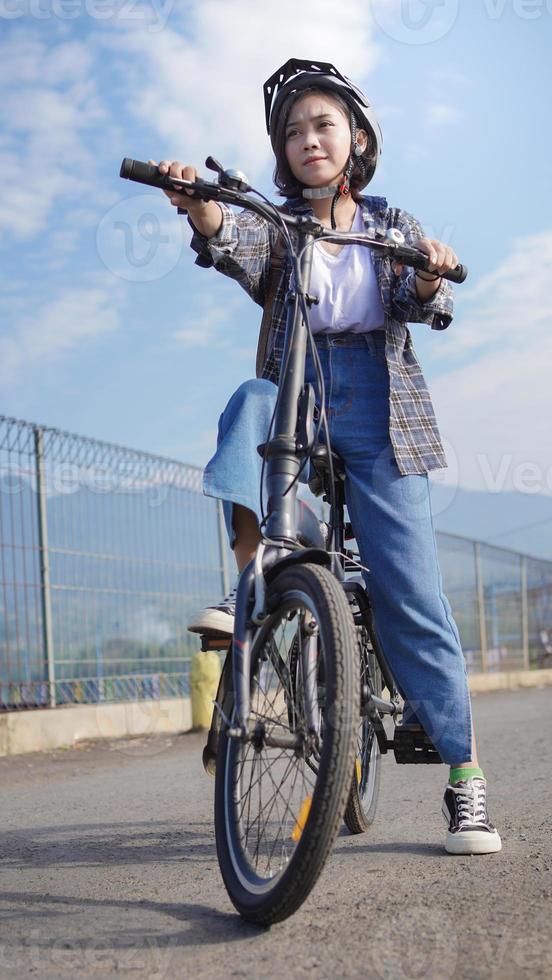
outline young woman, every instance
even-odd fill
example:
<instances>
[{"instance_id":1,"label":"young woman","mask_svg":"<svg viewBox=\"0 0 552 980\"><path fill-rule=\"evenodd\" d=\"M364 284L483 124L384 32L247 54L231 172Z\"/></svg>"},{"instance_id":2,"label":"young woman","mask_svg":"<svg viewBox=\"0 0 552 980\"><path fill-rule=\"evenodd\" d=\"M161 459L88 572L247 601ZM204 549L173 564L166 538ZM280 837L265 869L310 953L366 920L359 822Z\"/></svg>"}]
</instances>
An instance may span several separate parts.
<instances>
[{"instance_id":1,"label":"young woman","mask_svg":"<svg viewBox=\"0 0 552 980\"><path fill-rule=\"evenodd\" d=\"M382 147L381 130L366 97L331 65L291 59L264 86L267 127L275 155L275 182L292 213L311 210L320 222L339 231L400 229L408 242L429 255L431 273L410 271L360 246L339 246L321 241L314 247L311 291L320 301L311 308L310 320L324 372L330 441L345 463L347 505L366 575L378 636L405 701L403 723L424 729L451 770L442 808L448 825L445 846L450 853L485 853L501 850L501 841L486 812L486 782L477 760L465 665L458 630L442 588L430 502L428 471L447 465L432 407L406 323L423 322L437 330L447 328L452 318L452 289L441 275L459 262L451 247L425 236L415 218L380 198L360 194L373 176ZM266 437L277 390L285 327L284 299L290 270L284 266L275 292L261 378L245 382L232 397L220 419L217 451L205 470L204 492L223 499L228 531L240 572L250 560L260 539L259 485L261 460L255 449ZM236 215L229 207L190 199L189 195L166 191L172 204L189 215L198 265L213 267L238 281L256 303L264 306L277 232L261 218L248 212ZM231 594L218 605L201 611L188 626L194 632L233 631L234 598ZM158 169L173 176L196 179L196 168L163 160ZM306 382L315 380L312 358L307 355Z\"/></svg>"}]
</instances>

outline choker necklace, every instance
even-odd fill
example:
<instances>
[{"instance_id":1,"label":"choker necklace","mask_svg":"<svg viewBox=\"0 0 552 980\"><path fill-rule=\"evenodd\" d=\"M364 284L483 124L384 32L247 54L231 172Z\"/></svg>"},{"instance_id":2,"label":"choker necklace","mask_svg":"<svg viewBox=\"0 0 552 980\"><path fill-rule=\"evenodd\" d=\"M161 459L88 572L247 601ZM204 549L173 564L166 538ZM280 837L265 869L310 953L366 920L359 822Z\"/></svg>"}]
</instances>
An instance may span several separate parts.
<instances>
[{"instance_id":1,"label":"choker necklace","mask_svg":"<svg viewBox=\"0 0 552 980\"><path fill-rule=\"evenodd\" d=\"M321 199L335 196L339 189L338 185L318 188L304 188L302 191L302 197L309 199Z\"/></svg>"}]
</instances>

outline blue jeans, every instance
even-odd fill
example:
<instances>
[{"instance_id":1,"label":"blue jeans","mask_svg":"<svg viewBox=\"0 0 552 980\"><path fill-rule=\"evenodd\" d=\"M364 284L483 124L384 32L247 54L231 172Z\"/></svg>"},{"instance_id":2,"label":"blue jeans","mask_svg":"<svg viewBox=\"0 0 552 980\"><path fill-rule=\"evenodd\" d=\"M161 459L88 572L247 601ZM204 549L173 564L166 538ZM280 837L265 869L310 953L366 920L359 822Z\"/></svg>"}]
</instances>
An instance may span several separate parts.
<instances>
[{"instance_id":1,"label":"blue jeans","mask_svg":"<svg viewBox=\"0 0 552 980\"><path fill-rule=\"evenodd\" d=\"M389 382L383 330L364 334L318 335L316 341L325 379L327 416L332 448L344 461L346 472L345 490L346 502L362 562L370 571L363 573L372 604L377 636L405 702L404 722L421 724L446 763L457 764L471 759L471 707L464 659L458 630L443 588L437 553L427 474L401 475L395 460L389 436ZM233 545L232 506L236 502L260 515L259 489L262 461L255 448L265 440L278 389L271 382L255 379L244 383L232 396L219 421L218 449L204 471L204 493L222 499L229 538ZM313 358L307 356L306 381L314 382Z\"/></svg>"}]
</instances>

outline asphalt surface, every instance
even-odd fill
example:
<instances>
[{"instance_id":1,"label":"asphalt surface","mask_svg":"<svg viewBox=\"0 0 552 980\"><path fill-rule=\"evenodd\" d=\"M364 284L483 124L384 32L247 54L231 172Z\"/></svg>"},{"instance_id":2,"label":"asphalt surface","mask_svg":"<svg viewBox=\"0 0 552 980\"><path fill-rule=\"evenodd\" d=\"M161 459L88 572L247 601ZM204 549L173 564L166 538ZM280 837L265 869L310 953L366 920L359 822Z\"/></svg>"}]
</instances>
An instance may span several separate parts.
<instances>
[{"instance_id":1,"label":"asphalt surface","mask_svg":"<svg viewBox=\"0 0 552 980\"><path fill-rule=\"evenodd\" d=\"M491 816L503 836L502 853L476 857L450 857L443 850L445 824L439 812L446 771L443 766L397 766L392 757L384 760L379 812L370 834L354 837L341 833L321 879L302 908L289 920L265 931L245 923L235 914L218 873L212 822L212 784L199 764L203 736L151 737L0 760L0 978L40 977L163 978L354 977L398 980L495 977L504 980L552 976L552 763L552 689L475 696L474 711L481 758L488 779Z\"/></svg>"}]
</instances>

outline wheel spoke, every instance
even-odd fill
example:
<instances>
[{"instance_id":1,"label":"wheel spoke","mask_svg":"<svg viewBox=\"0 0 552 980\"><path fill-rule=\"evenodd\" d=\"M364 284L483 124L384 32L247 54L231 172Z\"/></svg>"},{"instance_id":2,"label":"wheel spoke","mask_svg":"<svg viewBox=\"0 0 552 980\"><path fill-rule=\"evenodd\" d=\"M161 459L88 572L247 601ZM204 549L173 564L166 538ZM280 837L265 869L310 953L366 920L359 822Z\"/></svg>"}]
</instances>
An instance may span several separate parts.
<instances>
[{"instance_id":1,"label":"wheel spoke","mask_svg":"<svg viewBox=\"0 0 552 980\"><path fill-rule=\"evenodd\" d=\"M256 872L272 876L274 860L278 854L278 871L285 866L296 845L292 838L292 830L296 826L304 800L313 794L318 768L309 756L310 748L298 757L291 748L276 751L255 747L255 735L252 742L237 745L236 774L236 816L241 829L242 846ZM274 735L278 732L302 734L307 744L304 689L308 676L315 679L323 654L320 648L315 662L305 676L301 656L303 612L307 612L312 620L312 612L296 607L280 619L266 637L256 665L251 694L251 725L260 729L263 735Z\"/></svg>"}]
</instances>

